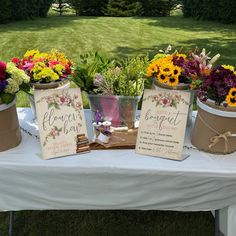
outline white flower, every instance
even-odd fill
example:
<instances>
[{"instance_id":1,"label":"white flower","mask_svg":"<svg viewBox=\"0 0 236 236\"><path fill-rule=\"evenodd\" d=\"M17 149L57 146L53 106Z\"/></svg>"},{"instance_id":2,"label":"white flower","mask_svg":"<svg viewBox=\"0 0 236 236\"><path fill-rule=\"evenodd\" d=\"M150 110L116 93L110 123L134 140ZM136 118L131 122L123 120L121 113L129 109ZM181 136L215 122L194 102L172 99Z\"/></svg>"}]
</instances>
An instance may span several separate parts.
<instances>
[{"instance_id":1,"label":"white flower","mask_svg":"<svg viewBox=\"0 0 236 236\"><path fill-rule=\"evenodd\" d=\"M19 86L17 82L18 81L16 81L12 79L8 79L7 82L8 80L8 85L6 87L4 91L6 93L14 94L19 91Z\"/></svg>"}]
</instances>

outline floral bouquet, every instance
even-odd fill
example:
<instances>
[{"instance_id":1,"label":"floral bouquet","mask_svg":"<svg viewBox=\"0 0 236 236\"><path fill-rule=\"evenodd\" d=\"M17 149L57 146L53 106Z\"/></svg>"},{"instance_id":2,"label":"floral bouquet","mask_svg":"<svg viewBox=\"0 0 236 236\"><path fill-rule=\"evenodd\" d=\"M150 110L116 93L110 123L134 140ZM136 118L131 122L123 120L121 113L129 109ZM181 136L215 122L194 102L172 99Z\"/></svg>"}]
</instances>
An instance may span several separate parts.
<instances>
[{"instance_id":1,"label":"floral bouquet","mask_svg":"<svg viewBox=\"0 0 236 236\"><path fill-rule=\"evenodd\" d=\"M204 77L208 75L212 68L213 63L218 59L220 55L218 54L211 59L209 56L210 53L206 53L206 51L204 48L199 54L197 47L194 51L190 51L186 53L183 53L176 51L170 55L171 47L170 45L165 51L166 52L161 51L160 53L156 55L149 65L147 69L147 77L154 77L155 82L160 84L164 84L168 86L173 88L179 85L185 85L192 89L198 89L201 85Z\"/></svg>"},{"instance_id":2,"label":"floral bouquet","mask_svg":"<svg viewBox=\"0 0 236 236\"><path fill-rule=\"evenodd\" d=\"M24 88L29 83L30 79L23 70L17 68L14 63L10 62L11 63L6 63L0 60L0 141L0 151L4 151L14 147L20 143L21 139L21 134L18 121L15 102L16 93L20 90Z\"/></svg>"},{"instance_id":3,"label":"floral bouquet","mask_svg":"<svg viewBox=\"0 0 236 236\"><path fill-rule=\"evenodd\" d=\"M72 72L72 63L63 53L59 52L54 49L52 49L50 53L42 53L38 50L29 50L24 54L23 59L13 58L12 61L19 69L23 69L30 78L30 83L41 83L60 82L66 79Z\"/></svg>"},{"instance_id":4,"label":"floral bouquet","mask_svg":"<svg viewBox=\"0 0 236 236\"><path fill-rule=\"evenodd\" d=\"M23 90L25 86L29 83L30 79L25 73L23 70L17 68L14 63L10 62L11 63L6 63L2 61L0 61L0 105L3 104L8 104L12 102L15 98L15 94L21 89Z\"/></svg>"},{"instance_id":5,"label":"floral bouquet","mask_svg":"<svg viewBox=\"0 0 236 236\"><path fill-rule=\"evenodd\" d=\"M206 76L200 89L198 95L197 106L198 104L198 111L196 121L192 132L192 136L191 140L193 145L200 149L211 153L224 154L228 154L236 151L236 125L235 127L236 119L236 72L234 67L229 65L221 65L211 70L210 74Z\"/></svg>"},{"instance_id":6,"label":"floral bouquet","mask_svg":"<svg viewBox=\"0 0 236 236\"><path fill-rule=\"evenodd\" d=\"M199 94L198 96L201 101L205 101L209 100L213 101L217 106L222 105L225 107L236 107L236 72L234 67L229 65L220 65L222 66L218 66L210 72L210 74L206 76L200 89Z\"/></svg>"}]
</instances>

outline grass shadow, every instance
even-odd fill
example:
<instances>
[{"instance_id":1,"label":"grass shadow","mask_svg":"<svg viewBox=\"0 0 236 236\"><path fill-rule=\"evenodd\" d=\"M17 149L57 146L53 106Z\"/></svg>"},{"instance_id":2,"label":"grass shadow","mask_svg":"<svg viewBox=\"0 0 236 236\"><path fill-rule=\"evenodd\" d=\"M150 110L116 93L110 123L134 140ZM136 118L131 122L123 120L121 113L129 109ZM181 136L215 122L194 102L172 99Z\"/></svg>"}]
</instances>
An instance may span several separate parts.
<instances>
[{"instance_id":1,"label":"grass shadow","mask_svg":"<svg viewBox=\"0 0 236 236\"><path fill-rule=\"evenodd\" d=\"M0 30L3 34L3 32L22 31L41 31L47 29L61 28L67 26L71 26L74 22L78 25L79 21L88 20L96 20L97 18L96 16L92 17L88 16L83 16L77 17L79 16L49 16L46 18L36 18L33 20L28 20L13 22L11 22L7 24L0 24Z\"/></svg>"}]
</instances>

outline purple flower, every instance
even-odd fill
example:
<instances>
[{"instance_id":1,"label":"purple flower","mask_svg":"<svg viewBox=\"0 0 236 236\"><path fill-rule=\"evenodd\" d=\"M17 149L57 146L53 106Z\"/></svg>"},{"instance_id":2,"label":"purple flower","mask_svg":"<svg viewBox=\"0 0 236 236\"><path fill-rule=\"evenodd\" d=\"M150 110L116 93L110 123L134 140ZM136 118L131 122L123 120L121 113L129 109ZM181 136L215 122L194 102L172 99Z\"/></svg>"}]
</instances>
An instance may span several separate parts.
<instances>
[{"instance_id":1,"label":"purple flower","mask_svg":"<svg viewBox=\"0 0 236 236\"><path fill-rule=\"evenodd\" d=\"M7 80L3 80L2 83L0 80L0 92L4 91L4 90L8 84L8 81Z\"/></svg>"},{"instance_id":2,"label":"purple flower","mask_svg":"<svg viewBox=\"0 0 236 236\"><path fill-rule=\"evenodd\" d=\"M98 73L96 73L95 76L94 81L94 85L99 87L100 86L103 84L104 80L102 75Z\"/></svg>"}]
</instances>

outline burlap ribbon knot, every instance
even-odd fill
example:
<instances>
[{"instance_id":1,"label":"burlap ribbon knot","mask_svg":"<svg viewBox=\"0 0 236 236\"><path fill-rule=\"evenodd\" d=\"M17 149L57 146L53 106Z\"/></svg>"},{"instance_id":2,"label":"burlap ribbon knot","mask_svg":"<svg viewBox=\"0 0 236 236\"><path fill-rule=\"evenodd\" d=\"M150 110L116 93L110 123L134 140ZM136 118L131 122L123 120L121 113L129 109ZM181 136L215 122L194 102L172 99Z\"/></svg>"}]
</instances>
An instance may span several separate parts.
<instances>
[{"instance_id":1,"label":"burlap ribbon knot","mask_svg":"<svg viewBox=\"0 0 236 236\"><path fill-rule=\"evenodd\" d=\"M212 136L214 137L210 138L211 144L209 146L210 149L220 142L221 139L223 139L225 143L225 146L224 153L227 153L228 151L228 138L232 136L231 132L229 131L227 132L226 132L222 134L216 135L218 136Z\"/></svg>"}]
</instances>

